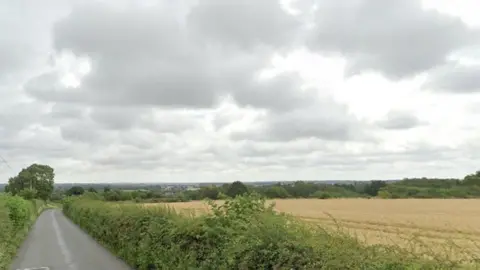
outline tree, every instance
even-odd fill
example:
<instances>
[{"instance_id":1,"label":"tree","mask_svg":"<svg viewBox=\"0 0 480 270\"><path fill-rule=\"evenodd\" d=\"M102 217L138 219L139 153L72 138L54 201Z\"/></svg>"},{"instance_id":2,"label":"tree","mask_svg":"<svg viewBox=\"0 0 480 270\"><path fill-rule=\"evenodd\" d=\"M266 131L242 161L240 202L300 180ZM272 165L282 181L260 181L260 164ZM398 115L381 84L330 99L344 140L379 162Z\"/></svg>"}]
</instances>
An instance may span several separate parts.
<instances>
[{"instance_id":1,"label":"tree","mask_svg":"<svg viewBox=\"0 0 480 270\"><path fill-rule=\"evenodd\" d=\"M386 186L386 182L384 181L383 181L376 180L372 181L364 187L364 193L365 193L371 196L377 196L379 191L381 188Z\"/></svg>"},{"instance_id":2,"label":"tree","mask_svg":"<svg viewBox=\"0 0 480 270\"><path fill-rule=\"evenodd\" d=\"M47 165L33 164L28 167L21 170L17 176L10 178L6 187L5 188L6 191L11 193L14 195L22 193L23 194L29 194L28 197L33 196L40 199L47 200L53 192L54 186L54 169ZM23 192L21 191L29 188L30 192ZM33 192L36 195L32 195Z\"/></svg>"},{"instance_id":3,"label":"tree","mask_svg":"<svg viewBox=\"0 0 480 270\"><path fill-rule=\"evenodd\" d=\"M232 198L234 198L239 195L242 195L248 193L248 189L243 183L239 181L235 181L229 186L225 194Z\"/></svg>"},{"instance_id":4,"label":"tree","mask_svg":"<svg viewBox=\"0 0 480 270\"><path fill-rule=\"evenodd\" d=\"M200 190L200 198L207 198L213 200L217 200L220 192L219 193L219 189L216 186L212 185L213 186L203 187Z\"/></svg>"},{"instance_id":5,"label":"tree","mask_svg":"<svg viewBox=\"0 0 480 270\"><path fill-rule=\"evenodd\" d=\"M97 193L96 189L93 187L89 187L87 190L88 192Z\"/></svg>"},{"instance_id":6,"label":"tree","mask_svg":"<svg viewBox=\"0 0 480 270\"><path fill-rule=\"evenodd\" d=\"M480 186L480 171L478 171L474 174L472 174L465 176L463 181L462 182L463 185L472 186L476 185Z\"/></svg>"},{"instance_id":7,"label":"tree","mask_svg":"<svg viewBox=\"0 0 480 270\"><path fill-rule=\"evenodd\" d=\"M285 188L289 194L296 198L307 198L309 197L318 190L320 190L324 185L320 185L315 183L302 181L297 181L292 184L294 185L289 185L285 186Z\"/></svg>"},{"instance_id":8,"label":"tree","mask_svg":"<svg viewBox=\"0 0 480 270\"><path fill-rule=\"evenodd\" d=\"M74 186L72 187L66 191L66 195L69 196L75 196L82 195L85 191L83 187L79 186Z\"/></svg>"},{"instance_id":9,"label":"tree","mask_svg":"<svg viewBox=\"0 0 480 270\"><path fill-rule=\"evenodd\" d=\"M272 186L266 187L263 191L263 193L266 197L271 198L286 198L290 196L286 189L283 187L279 185L274 185Z\"/></svg>"}]
</instances>

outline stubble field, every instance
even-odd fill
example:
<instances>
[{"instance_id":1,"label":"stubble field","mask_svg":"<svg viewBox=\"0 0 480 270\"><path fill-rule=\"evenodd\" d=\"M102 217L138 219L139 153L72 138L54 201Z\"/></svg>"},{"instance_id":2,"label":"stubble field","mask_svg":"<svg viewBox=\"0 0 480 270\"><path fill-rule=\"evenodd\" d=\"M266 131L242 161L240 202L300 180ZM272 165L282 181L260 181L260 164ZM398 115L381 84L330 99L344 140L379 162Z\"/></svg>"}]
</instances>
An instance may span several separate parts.
<instances>
[{"instance_id":1,"label":"stubble field","mask_svg":"<svg viewBox=\"0 0 480 270\"><path fill-rule=\"evenodd\" d=\"M274 202L276 210L291 214L313 225L318 225L331 230L339 230L356 237L367 244L382 244L400 246L416 252L425 252L452 257L456 259L470 259L476 257L480 254L480 200L472 199L402 199L394 200L372 199L333 199L329 200L307 199L285 199L267 201ZM180 203L168 203L167 205L181 212L188 212L198 214L205 213L210 208L204 201ZM147 206L154 206L160 204L147 204Z\"/></svg>"}]
</instances>

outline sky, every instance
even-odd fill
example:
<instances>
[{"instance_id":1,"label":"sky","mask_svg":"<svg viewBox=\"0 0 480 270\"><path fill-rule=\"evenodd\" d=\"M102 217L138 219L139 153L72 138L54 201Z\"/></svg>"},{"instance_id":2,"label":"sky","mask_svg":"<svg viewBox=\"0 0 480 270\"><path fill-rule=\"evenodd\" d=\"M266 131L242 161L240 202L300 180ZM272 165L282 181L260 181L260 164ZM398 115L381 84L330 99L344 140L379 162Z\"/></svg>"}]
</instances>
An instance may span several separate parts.
<instances>
[{"instance_id":1,"label":"sky","mask_svg":"<svg viewBox=\"0 0 480 270\"><path fill-rule=\"evenodd\" d=\"M480 2L472 0L343 0L185 0L44 0L0 1L0 154L9 164L0 164L0 182L4 182L32 163L48 164L56 170L56 182L211 182L279 180L349 180L398 179L406 177L461 177L480 169L480 16Z\"/></svg>"}]
</instances>

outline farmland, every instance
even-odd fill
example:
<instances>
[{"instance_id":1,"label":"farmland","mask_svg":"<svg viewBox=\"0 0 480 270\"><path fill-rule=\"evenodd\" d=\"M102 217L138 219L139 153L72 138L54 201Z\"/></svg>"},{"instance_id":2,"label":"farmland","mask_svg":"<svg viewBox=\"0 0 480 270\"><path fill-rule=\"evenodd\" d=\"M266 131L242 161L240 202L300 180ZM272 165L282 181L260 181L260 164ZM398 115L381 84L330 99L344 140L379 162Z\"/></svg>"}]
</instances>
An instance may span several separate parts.
<instances>
[{"instance_id":1,"label":"farmland","mask_svg":"<svg viewBox=\"0 0 480 270\"><path fill-rule=\"evenodd\" d=\"M432 250L437 254L454 256L458 258L471 258L480 251L480 200L474 199L404 199L394 200L372 199L333 199L329 200L307 199L279 199L267 201L275 203L275 210L291 214L307 222L335 230L341 230L355 236L367 244L383 244L399 246L409 249L414 249L418 252ZM165 204L181 212L193 212L200 214L208 211L209 207L205 202L199 201L174 203ZM144 204L150 207L163 204Z\"/></svg>"}]
</instances>

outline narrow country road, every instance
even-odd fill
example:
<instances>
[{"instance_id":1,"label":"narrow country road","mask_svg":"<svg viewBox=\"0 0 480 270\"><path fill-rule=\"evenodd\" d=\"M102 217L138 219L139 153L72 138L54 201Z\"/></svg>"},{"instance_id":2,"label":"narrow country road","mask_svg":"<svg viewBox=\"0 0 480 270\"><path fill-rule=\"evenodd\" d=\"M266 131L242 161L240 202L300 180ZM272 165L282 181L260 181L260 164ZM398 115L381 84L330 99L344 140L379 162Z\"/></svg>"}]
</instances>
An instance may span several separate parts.
<instances>
[{"instance_id":1,"label":"narrow country road","mask_svg":"<svg viewBox=\"0 0 480 270\"><path fill-rule=\"evenodd\" d=\"M66 218L60 210L46 210L40 215L25 241L22 245L12 266L12 270L100 270L131 270L131 268L100 245L88 235L83 232L79 227Z\"/></svg>"}]
</instances>

